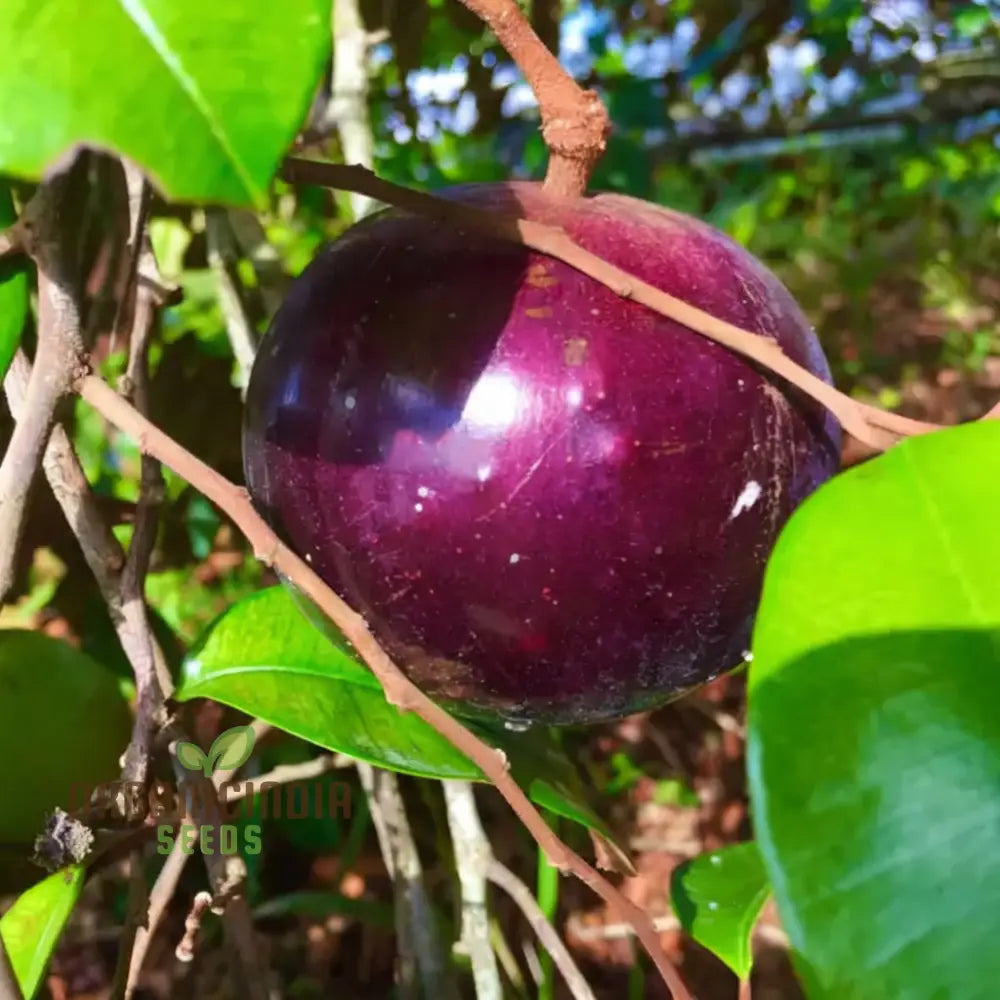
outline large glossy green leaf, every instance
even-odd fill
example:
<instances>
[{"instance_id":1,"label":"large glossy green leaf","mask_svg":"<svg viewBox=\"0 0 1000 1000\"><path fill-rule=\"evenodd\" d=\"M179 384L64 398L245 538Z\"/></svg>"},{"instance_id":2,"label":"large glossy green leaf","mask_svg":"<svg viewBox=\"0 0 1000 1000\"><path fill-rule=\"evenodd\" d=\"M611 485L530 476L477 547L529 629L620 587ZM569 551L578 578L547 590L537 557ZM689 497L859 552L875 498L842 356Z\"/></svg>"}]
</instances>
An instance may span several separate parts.
<instances>
[{"instance_id":1,"label":"large glossy green leaf","mask_svg":"<svg viewBox=\"0 0 1000 1000\"><path fill-rule=\"evenodd\" d=\"M993 997L1000 974L1000 951L995 946L997 903L1000 898L1000 567L1000 423L980 423L914 439L830 482L799 509L782 534L769 564L755 633L750 677L748 763L757 838L810 996L855 1000Z\"/></svg>"},{"instance_id":2,"label":"large glossy green leaf","mask_svg":"<svg viewBox=\"0 0 1000 1000\"><path fill-rule=\"evenodd\" d=\"M84 870L82 866L72 866L54 873L21 894L0 920L0 932L20 988L26 1000L31 1000L37 991L66 922L78 900L84 884Z\"/></svg>"},{"instance_id":3,"label":"large glossy green leaf","mask_svg":"<svg viewBox=\"0 0 1000 1000\"><path fill-rule=\"evenodd\" d=\"M28 288L26 275L20 262L12 258L0 262L0 382L4 376L18 346L26 317L28 302ZM16 214L8 185L0 181L0 230L5 229L16 221Z\"/></svg>"},{"instance_id":4,"label":"large glossy green leaf","mask_svg":"<svg viewBox=\"0 0 1000 1000\"><path fill-rule=\"evenodd\" d=\"M57 805L67 809L82 797L84 788L118 777L120 756L129 741L132 717L117 677L98 662L63 642L37 632L13 629L0 631L0 760L8 762L3 783L3 804L0 810L0 842L25 845L28 853L36 835L41 831L45 815Z\"/></svg>"},{"instance_id":5,"label":"large glossy green leaf","mask_svg":"<svg viewBox=\"0 0 1000 1000\"><path fill-rule=\"evenodd\" d=\"M674 870L671 882L671 898L673 909L684 927L693 938L720 958L742 979L748 978L752 963L751 933L770 890L767 874L755 842L747 842L700 855L684 863Z\"/></svg>"},{"instance_id":6,"label":"large glossy green leaf","mask_svg":"<svg viewBox=\"0 0 1000 1000\"><path fill-rule=\"evenodd\" d=\"M318 745L399 772L439 779L484 780L481 770L415 713L401 713L386 701L377 679L354 655L344 639L337 640L331 625L325 633L311 623L285 587L266 588L231 607L205 632L185 661L176 697L180 700L205 697L230 705ZM616 853L609 830L587 803L587 795L575 768L545 728L516 733L472 725L479 735L506 754L514 777L538 804L585 826L604 838Z\"/></svg>"},{"instance_id":7,"label":"large glossy green leaf","mask_svg":"<svg viewBox=\"0 0 1000 1000\"><path fill-rule=\"evenodd\" d=\"M34 179L75 144L93 145L121 152L145 167L166 194L175 199L260 204L280 157L302 123L329 50L329 3L322 0L286 0L282 3L240 0L96 0L82 8L70 0L6 0L0 7L0 36L5 40L0 76L0 170Z\"/></svg>"}]
</instances>

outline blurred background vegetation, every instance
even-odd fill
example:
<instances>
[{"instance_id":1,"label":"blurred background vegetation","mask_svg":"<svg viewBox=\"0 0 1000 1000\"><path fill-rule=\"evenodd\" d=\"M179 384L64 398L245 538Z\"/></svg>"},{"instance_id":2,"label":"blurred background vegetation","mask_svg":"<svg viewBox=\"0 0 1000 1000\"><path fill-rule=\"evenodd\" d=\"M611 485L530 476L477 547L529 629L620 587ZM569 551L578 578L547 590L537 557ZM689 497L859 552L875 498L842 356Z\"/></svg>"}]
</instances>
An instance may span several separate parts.
<instances>
[{"instance_id":1,"label":"blurred background vegetation","mask_svg":"<svg viewBox=\"0 0 1000 1000\"><path fill-rule=\"evenodd\" d=\"M578 79L602 94L615 127L592 187L628 193L702 217L750 248L778 273L816 325L840 387L885 407L933 421L954 422L979 416L1000 396L1000 3L937 0L533 0L524 4L537 31ZM291 281L323 243L351 224L349 196L279 184L267 213L157 207L151 230L163 273L184 295L165 311L153 352L152 417L176 439L228 476L240 480L241 389L246 377L232 346L262 333ZM508 177L541 178L545 160L533 97L496 41L457 0L360 0L360 13L368 41L369 100L375 169L391 181L425 188ZM666 879L679 858L745 835L738 680L723 679L693 701L573 736L594 786L640 860L629 894L658 913L666 913ZM164 643L175 657L231 602L273 580L255 563L240 535L184 483L167 472L167 498L147 589ZM36 492L18 597L0 613L0 627L31 627L68 639L131 674L75 542L48 491ZM271 837L255 889L260 905L276 892L332 882L346 898L359 899L384 879L370 827ZM73 433L86 469L122 538L127 540L140 472L137 449L79 404ZM383 995L392 967L381 938L368 952L342 948L338 963L308 962L289 995L329 995L333 967L347 995ZM644 996L629 941L599 936L576 942L610 996ZM329 73L298 143L303 152L342 160ZM84 991L98 957L68 952L60 961L69 996ZM102 342L97 355L110 378L122 373L124 345ZM733 996L727 972L706 970L703 996ZM331 917L299 916L311 928L308 948L322 952ZM578 918L593 900L568 886L562 905ZM373 905L360 924L385 936L386 913ZM771 996L797 996L779 961ZM530 855L526 840L498 806L498 824ZM350 840L353 856L348 874L339 851ZM408 788L419 810L422 792Z\"/></svg>"}]
</instances>

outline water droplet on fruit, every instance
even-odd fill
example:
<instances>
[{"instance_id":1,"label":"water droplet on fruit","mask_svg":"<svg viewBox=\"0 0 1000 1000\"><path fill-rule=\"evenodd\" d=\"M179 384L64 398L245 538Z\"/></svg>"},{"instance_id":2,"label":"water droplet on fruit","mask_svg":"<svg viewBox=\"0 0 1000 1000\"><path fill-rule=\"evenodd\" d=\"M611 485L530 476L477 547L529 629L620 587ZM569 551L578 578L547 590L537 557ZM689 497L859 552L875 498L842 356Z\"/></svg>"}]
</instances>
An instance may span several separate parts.
<instances>
[{"instance_id":1,"label":"water droplet on fruit","mask_svg":"<svg viewBox=\"0 0 1000 1000\"><path fill-rule=\"evenodd\" d=\"M477 468L477 479L481 482L485 482L490 477L491 471L491 467L488 465L484 465Z\"/></svg>"},{"instance_id":2,"label":"water droplet on fruit","mask_svg":"<svg viewBox=\"0 0 1000 1000\"><path fill-rule=\"evenodd\" d=\"M710 911L714 911L718 909L718 903L715 901L710 901L707 903L707 907Z\"/></svg>"},{"instance_id":3,"label":"water droplet on fruit","mask_svg":"<svg viewBox=\"0 0 1000 1000\"><path fill-rule=\"evenodd\" d=\"M414 510L419 513L423 511L423 504L418 502L414 504Z\"/></svg>"},{"instance_id":4,"label":"water droplet on fruit","mask_svg":"<svg viewBox=\"0 0 1000 1000\"><path fill-rule=\"evenodd\" d=\"M571 386L566 392L566 400L569 405L574 408L580 407L583 397L582 389L578 386Z\"/></svg>"},{"instance_id":5,"label":"water droplet on fruit","mask_svg":"<svg viewBox=\"0 0 1000 1000\"><path fill-rule=\"evenodd\" d=\"M709 856L710 864L717 866L721 864L721 859L718 854L714 854Z\"/></svg>"},{"instance_id":6,"label":"water droplet on fruit","mask_svg":"<svg viewBox=\"0 0 1000 1000\"><path fill-rule=\"evenodd\" d=\"M755 655L749 650L745 650L742 655L742 658L744 662L748 663L752 661Z\"/></svg>"},{"instance_id":7,"label":"water droplet on fruit","mask_svg":"<svg viewBox=\"0 0 1000 1000\"><path fill-rule=\"evenodd\" d=\"M344 406L349 410L353 410L356 405L356 397L354 393L348 393L345 397Z\"/></svg>"},{"instance_id":8,"label":"water droplet on fruit","mask_svg":"<svg viewBox=\"0 0 1000 1000\"><path fill-rule=\"evenodd\" d=\"M509 558L509 563L512 565L517 564L520 560L520 555L517 553L512 553Z\"/></svg>"},{"instance_id":9,"label":"water droplet on fruit","mask_svg":"<svg viewBox=\"0 0 1000 1000\"><path fill-rule=\"evenodd\" d=\"M417 490L418 497L425 498L429 495L429 489L425 486L420 486Z\"/></svg>"}]
</instances>

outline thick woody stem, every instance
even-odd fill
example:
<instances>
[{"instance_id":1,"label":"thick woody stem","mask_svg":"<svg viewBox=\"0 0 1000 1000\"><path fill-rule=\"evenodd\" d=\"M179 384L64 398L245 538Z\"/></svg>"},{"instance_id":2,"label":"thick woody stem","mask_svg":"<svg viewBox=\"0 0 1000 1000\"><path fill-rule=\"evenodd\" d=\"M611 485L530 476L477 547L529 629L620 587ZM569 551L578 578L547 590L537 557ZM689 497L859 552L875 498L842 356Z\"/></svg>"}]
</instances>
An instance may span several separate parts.
<instances>
[{"instance_id":1,"label":"thick woody stem","mask_svg":"<svg viewBox=\"0 0 1000 1000\"><path fill-rule=\"evenodd\" d=\"M560 197L575 198L584 195L592 171L605 149L610 126L608 114L596 92L582 89L559 63L557 57L546 48L514 0L461 0L468 8L485 22L520 69L538 101L542 125L542 135L550 154L544 185L547 191Z\"/></svg>"}]
</instances>

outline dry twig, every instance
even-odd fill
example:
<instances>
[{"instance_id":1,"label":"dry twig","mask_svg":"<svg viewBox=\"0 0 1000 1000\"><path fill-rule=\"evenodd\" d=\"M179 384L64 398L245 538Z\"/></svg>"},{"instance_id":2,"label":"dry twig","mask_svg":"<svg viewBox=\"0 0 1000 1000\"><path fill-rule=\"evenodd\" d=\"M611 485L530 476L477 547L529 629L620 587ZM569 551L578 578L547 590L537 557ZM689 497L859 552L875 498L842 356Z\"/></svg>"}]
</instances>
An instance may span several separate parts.
<instances>
[{"instance_id":1,"label":"dry twig","mask_svg":"<svg viewBox=\"0 0 1000 1000\"><path fill-rule=\"evenodd\" d=\"M38 348L24 396L24 404L0 466L0 601L5 597L13 584L18 546L24 528L28 498L56 416L56 408L86 364L79 306L72 279L61 254L57 218L61 191L58 185L41 187L35 198L37 227L33 232L33 249L38 271Z\"/></svg>"},{"instance_id":2,"label":"dry twig","mask_svg":"<svg viewBox=\"0 0 1000 1000\"><path fill-rule=\"evenodd\" d=\"M447 780L442 782L445 798L448 822L454 849L456 867L461 889L461 943L471 962L477 1000L499 1000L503 996L495 954L491 945L486 886L488 868L493 854L478 814L472 783L464 781Z\"/></svg>"},{"instance_id":3,"label":"dry twig","mask_svg":"<svg viewBox=\"0 0 1000 1000\"><path fill-rule=\"evenodd\" d=\"M139 977L149 945L168 904L175 894L179 881L190 855L183 850L181 841L177 839L154 884L148 899L148 912L146 924L138 928L128 967L127 983L124 995L125 1000L131 1000L138 985Z\"/></svg>"},{"instance_id":4,"label":"dry twig","mask_svg":"<svg viewBox=\"0 0 1000 1000\"><path fill-rule=\"evenodd\" d=\"M538 905L530 889L510 870L496 859L492 859L487 868L487 878L503 890L516 903L559 970L575 1000L595 1000L592 990L573 960L568 950Z\"/></svg>"},{"instance_id":5,"label":"dry twig","mask_svg":"<svg viewBox=\"0 0 1000 1000\"><path fill-rule=\"evenodd\" d=\"M882 451L904 437L940 429L937 425L918 421L863 404L841 392L792 360L774 341L735 326L650 285L579 246L563 230L543 224L465 205L393 184L360 167L289 158L282 167L282 176L293 182L317 184L363 192L387 204L457 227L528 247L566 263L614 291L617 295L637 302L754 361L778 375L827 408L837 418L845 430L876 451Z\"/></svg>"},{"instance_id":6,"label":"dry twig","mask_svg":"<svg viewBox=\"0 0 1000 1000\"><path fill-rule=\"evenodd\" d=\"M458 1000L458 993L443 956L443 951L436 929L434 914L424 888L422 867L409 824L396 774L359 761L356 766L368 800L381 851L394 888L400 988L404 997L418 997L422 991L417 987L418 975L424 997Z\"/></svg>"},{"instance_id":7,"label":"dry twig","mask_svg":"<svg viewBox=\"0 0 1000 1000\"><path fill-rule=\"evenodd\" d=\"M203 891L195 894L189 913L185 921L185 932L175 951L175 956L178 961L185 963L191 962L194 958L196 938L205 912L210 908L213 899L209 893Z\"/></svg>"},{"instance_id":8,"label":"dry twig","mask_svg":"<svg viewBox=\"0 0 1000 1000\"><path fill-rule=\"evenodd\" d=\"M481 741L409 680L378 644L363 618L336 595L309 566L284 544L255 510L245 490L240 488L190 453L135 410L98 377L89 374L78 381L77 390L88 403L137 442L141 450L153 455L200 491L227 514L249 540L257 557L287 576L333 621L378 678L390 702L405 711L414 711L479 766L487 778L493 782L556 867L573 872L627 920L634 921L638 935L677 1000L690 1000L690 995L662 949L646 913L622 894L594 868L562 842L509 773L504 755Z\"/></svg>"}]
</instances>

